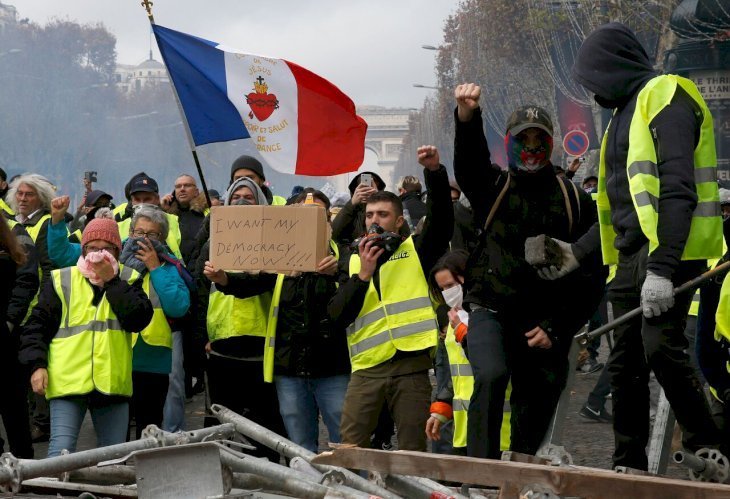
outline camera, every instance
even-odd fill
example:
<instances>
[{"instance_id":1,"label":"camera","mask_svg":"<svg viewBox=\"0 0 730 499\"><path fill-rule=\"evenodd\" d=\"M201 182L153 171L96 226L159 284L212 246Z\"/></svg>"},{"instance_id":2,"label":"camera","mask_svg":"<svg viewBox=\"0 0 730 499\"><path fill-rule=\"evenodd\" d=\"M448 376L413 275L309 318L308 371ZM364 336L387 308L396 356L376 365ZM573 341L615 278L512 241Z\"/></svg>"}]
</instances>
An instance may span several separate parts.
<instances>
[{"instance_id":1,"label":"camera","mask_svg":"<svg viewBox=\"0 0 730 499\"><path fill-rule=\"evenodd\" d=\"M377 224L372 224L367 234L355 240L350 246L357 252L360 242L364 239L372 242L375 247L382 248L388 257L393 254L403 241L403 237L398 234L391 232L387 232Z\"/></svg>"},{"instance_id":2,"label":"camera","mask_svg":"<svg viewBox=\"0 0 730 499\"><path fill-rule=\"evenodd\" d=\"M84 180L85 180L91 183L97 182L97 172L95 171L85 171L84 174Z\"/></svg>"}]
</instances>

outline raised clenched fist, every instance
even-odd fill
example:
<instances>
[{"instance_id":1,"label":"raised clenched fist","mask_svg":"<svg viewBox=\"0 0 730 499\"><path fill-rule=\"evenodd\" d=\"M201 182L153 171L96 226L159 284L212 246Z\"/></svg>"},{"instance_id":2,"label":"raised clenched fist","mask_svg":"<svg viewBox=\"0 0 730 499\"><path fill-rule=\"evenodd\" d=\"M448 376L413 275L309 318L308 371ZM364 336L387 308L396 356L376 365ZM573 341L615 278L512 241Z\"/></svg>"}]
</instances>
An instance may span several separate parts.
<instances>
[{"instance_id":1,"label":"raised clenched fist","mask_svg":"<svg viewBox=\"0 0 730 499\"><path fill-rule=\"evenodd\" d=\"M51 208L52 222L55 224L64 220L64 217L70 205L70 196L61 196L54 198L51 202Z\"/></svg>"},{"instance_id":2,"label":"raised clenched fist","mask_svg":"<svg viewBox=\"0 0 730 499\"><path fill-rule=\"evenodd\" d=\"M458 111L457 111L459 120L463 122L470 121L474 111L479 107L479 101L481 94L481 90L479 86L473 83L465 83L457 86L455 90L455 98L457 102Z\"/></svg>"},{"instance_id":3,"label":"raised clenched fist","mask_svg":"<svg viewBox=\"0 0 730 499\"><path fill-rule=\"evenodd\" d=\"M438 151L436 147L432 145L424 145L417 149L418 162L423 166L429 170L434 171L439 168L440 160Z\"/></svg>"}]
</instances>

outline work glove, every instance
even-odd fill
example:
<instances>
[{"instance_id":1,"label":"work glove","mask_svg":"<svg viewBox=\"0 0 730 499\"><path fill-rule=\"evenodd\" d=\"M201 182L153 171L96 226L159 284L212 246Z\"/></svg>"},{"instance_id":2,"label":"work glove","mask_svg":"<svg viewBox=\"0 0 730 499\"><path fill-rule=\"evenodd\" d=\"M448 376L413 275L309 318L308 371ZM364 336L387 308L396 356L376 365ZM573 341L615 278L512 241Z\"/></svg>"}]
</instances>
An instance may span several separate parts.
<instances>
[{"instance_id":1,"label":"work glove","mask_svg":"<svg viewBox=\"0 0 730 499\"><path fill-rule=\"evenodd\" d=\"M641 301L644 317L649 318L656 317L670 309L674 304L673 285L670 279L656 275L648 270L646 276L641 292Z\"/></svg>"},{"instance_id":2,"label":"work glove","mask_svg":"<svg viewBox=\"0 0 730 499\"><path fill-rule=\"evenodd\" d=\"M559 270L555 265L540 268L536 271L540 277L545 280L556 280L576 270L580 265L573 253L571 244L557 239L552 240L560 246L562 253L562 263Z\"/></svg>"}]
</instances>

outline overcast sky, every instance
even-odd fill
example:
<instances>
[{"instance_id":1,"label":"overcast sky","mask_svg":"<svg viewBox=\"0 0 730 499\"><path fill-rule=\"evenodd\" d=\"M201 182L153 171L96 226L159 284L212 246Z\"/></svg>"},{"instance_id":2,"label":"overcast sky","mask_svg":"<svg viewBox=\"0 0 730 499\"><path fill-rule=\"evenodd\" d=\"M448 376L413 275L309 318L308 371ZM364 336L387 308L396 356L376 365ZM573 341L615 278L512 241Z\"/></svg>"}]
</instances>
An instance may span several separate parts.
<instances>
[{"instance_id":1,"label":"overcast sky","mask_svg":"<svg viewBox=\"0 0 730 499\"><path fill-rule=\"evenodd\" d=\"M234 47L246 52L289 60L307 68L335 83L359 105L367 104L394 107L418 108L429 90L414 88L412 84L434 85L435 51L421 49L422 44L439 45L443 38L443 23L447 16L455 11L457 0L218 0L154 0L153 13L158 24ZM148 20L139 0L2 0L18 9L18 16L42 24L53 18L65 18L83 23L101 22L117 37L118 63L136 64L148 58L150 42ZM154 46L154 57L159 60L159 52Z\"/></svg>"}]
</instances>

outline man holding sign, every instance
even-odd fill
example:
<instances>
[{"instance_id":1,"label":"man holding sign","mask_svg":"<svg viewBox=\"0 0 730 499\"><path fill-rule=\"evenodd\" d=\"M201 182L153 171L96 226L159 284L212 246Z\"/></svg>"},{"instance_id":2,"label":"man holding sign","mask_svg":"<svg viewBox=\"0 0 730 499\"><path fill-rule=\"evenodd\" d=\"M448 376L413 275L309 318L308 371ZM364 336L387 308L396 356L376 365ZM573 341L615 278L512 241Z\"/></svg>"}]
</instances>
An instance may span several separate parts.
<instances>
[{"instance_id":1,"label":"man holding sign","mask_svg":"<svg viewBox=\"0 0 730 499\"><path fill-rule=\"evenodd\" d=\"M429 415L431 388L427 372L432 366L430 352L437 344L438 326L429 295L426 276L435 262L446 250L453 231L453 215L447 171L439 162L439 154L434 146L425 146L418 149L419 163L425 167L425 182L429 191L425 229L416 244L410 236L403 241L397 234L404 223L402 201L394 194L384 191L373 193L366 202L365 219L368 235L360 240L357 253L350 257L349 266L337 293L329 303L328 311L334 323L346 327L352 374L345 398L340 431L343 443L368 447L382 407L386 403L396 425L400 450L426 451L426 438L423 428Z\"/></svg>"}]
</instances>

